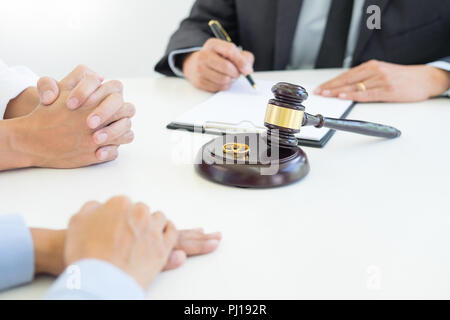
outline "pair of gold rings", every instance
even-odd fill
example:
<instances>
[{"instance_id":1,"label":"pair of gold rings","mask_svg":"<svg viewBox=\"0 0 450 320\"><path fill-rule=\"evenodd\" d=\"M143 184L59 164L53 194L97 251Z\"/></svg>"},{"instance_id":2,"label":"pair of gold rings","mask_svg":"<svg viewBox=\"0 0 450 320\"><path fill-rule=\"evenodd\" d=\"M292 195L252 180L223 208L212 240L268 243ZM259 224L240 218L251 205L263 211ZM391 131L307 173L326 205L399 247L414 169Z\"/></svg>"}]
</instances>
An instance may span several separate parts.
<instances>
[{"instance_id":1,"label":"pair of gold rings","mask_svg":"<svg viewBox=\"0 0 450 320\"><path fill-rule=\"evenodd\" d=\"M249 146L245 144L235 143L226 143L228 144L223 145L223 153L226 154L232 154L236 157L240 157L245 156L249 154L250 150Z\"/></svg>"}]
</instances>

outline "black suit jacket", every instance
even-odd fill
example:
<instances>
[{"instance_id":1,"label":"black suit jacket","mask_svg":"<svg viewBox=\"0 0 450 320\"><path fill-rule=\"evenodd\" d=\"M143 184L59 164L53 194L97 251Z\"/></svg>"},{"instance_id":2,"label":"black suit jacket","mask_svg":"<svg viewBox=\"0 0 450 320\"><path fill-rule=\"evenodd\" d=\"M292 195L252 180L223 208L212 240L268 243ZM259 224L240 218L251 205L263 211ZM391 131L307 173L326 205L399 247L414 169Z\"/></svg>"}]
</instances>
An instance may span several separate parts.
<instances>
[{"instance_id":1,"label":"black suit jacket","mask_svg":"<svg viewBox=\"0 0 450 320\"><path fill-rule=\"evenodd\" d=\"M255 71L284 70L290 59L293 40L303 0L197 0L188 18L184 19L179 28L170 39L165 55L155 66L155 70L166 75L173 75L168 63L168 54L174 50L202 46L206 40L213 36L208 27L208 20L215 19L220 21L235 43L255 54ZM353 59L353 66L372 59L401 64L423 64L438 60L450 60L450 1L446 0L366 0L357 44ZM382 9L380 30L369 30L365 24L369 15L365 11L369 5L377 5Z\"/></svg>"}]
</instances>

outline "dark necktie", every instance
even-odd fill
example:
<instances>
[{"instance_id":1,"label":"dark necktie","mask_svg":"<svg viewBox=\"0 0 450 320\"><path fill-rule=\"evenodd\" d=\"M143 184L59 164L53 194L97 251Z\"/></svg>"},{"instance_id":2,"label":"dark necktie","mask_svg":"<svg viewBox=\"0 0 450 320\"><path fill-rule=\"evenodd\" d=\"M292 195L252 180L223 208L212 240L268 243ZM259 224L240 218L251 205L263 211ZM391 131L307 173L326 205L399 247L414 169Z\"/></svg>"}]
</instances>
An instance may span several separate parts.
<instances>
[{"instance_id":1,"label":"dark necktie","mask_svg":"<svg viewBox=\"0 0 450 320\"><path fill-rule=\"evenodd\" d=\"M341 68L345 57L348 35L352 18L353 4L354 0L332 0L332 4L330 8L328 19L321 47L316 62L316 68Z\"/></svg>"}]
</instances>

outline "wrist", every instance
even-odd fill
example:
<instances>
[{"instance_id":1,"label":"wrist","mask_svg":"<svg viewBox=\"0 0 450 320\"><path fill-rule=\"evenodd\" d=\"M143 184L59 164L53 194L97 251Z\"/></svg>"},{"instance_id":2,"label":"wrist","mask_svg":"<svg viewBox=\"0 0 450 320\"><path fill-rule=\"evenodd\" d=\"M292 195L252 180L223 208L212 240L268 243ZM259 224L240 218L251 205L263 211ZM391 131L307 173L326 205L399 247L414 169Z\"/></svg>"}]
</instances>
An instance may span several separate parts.
<instances>
[{"instance_id":1,"label":"wrist","mask_svg":"<svg viewBox=\"0 0 450 320\"><path fill-rule=\"evenodd\" d=\"M65 234L65 230L52 230L31 228L30 231L31 232L34 245L35 269L35 274L44 274L59 275L64 269L64 252Z\"/></svg>"},{"instance_id":2,"label":"wrist","mask_svg":"<svg viewBox=\"0 0 450 320\"><path fill-rule=\"evenodd\" d=\"M4 115L4 119L11 119L21 117L26 115L32 112L40 103L40 99L36 87L30 87L26 89L15 98L11 100L8 104Z\"/></svg>"},{"instance_id":3,"label":"wrist","mask_svg":"<svg viewBox=\"0 0 450 320\"><path fill-rule=\"evenodd\" d=\"M199 51L195 51L197 52L186 53L188 54L182 54L177 57L178 61L176 63L182 67L180 69L182 70L183 74L186 74L186 69L190 59L194 57L192 56Z\"/></svg>"},{"instance_id":4,"label":"wrist","mask_svg":"<svg viewBox=\"0 0 450 320\"><path fill-rule=\"evenodd\" d=\"M427 78L427 82L429 85L429 97L435 97L441 95L450 88L450 72L445 70L440 69L435 67L426 65L424 67L428 76Z\"/></svg>"},{"instance_id":5,"label":"wrist","mask_svg":"<svg viewBox=\"0 0 450 320\"><path fill-rule=\"evenodd\" d=\"M22 117L16 119L0 121L0 171L10 169L18 169L33 166L33 162L31 158L24 147L24 143L27 136L26 131L26 126Z\"/></svg>"}]
</instances>

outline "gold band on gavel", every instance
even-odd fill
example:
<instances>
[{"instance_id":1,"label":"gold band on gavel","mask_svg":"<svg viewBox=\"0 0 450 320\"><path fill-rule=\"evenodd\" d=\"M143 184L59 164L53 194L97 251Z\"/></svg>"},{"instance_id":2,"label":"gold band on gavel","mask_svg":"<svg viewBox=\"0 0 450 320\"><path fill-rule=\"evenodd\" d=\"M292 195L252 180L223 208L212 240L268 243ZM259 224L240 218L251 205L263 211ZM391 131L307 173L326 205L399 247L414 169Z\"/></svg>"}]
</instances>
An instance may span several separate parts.
<instances>
[{"instance_id":1,"label":"gold band on gavel","mask_svg":"<svg viewBox=\"0 0 450 320\"><path fill-rule=\"evenodd\" d=\"M303 122L304 115L304 111L281 107L272 104L268 104L266 112L265 121L266 123L274 125L285 128L296 130L300 130Z\"/></svg>"}]
</instances>

